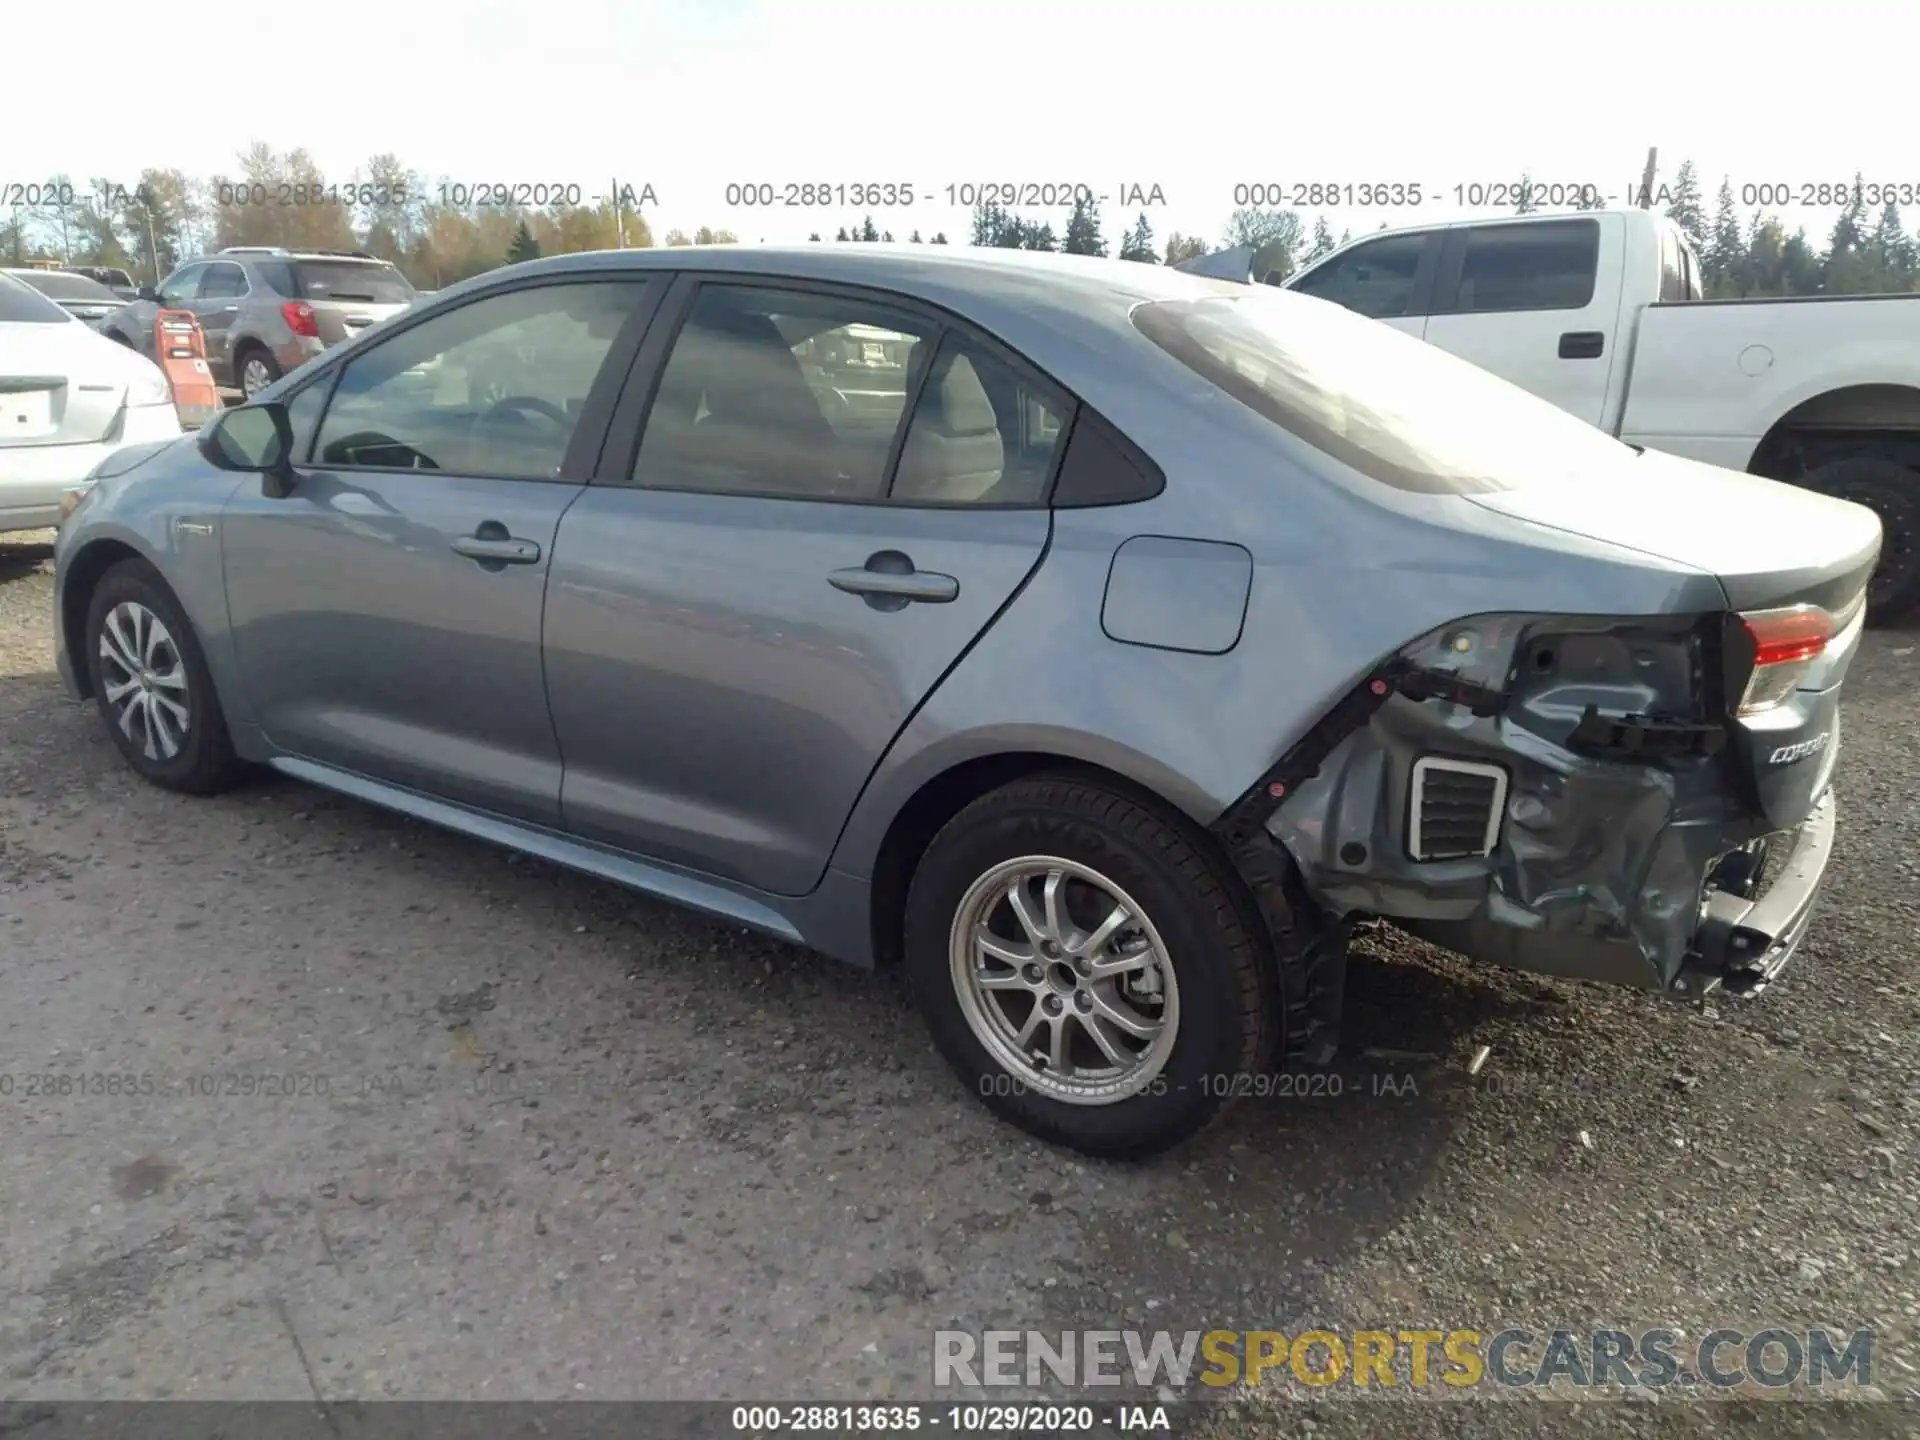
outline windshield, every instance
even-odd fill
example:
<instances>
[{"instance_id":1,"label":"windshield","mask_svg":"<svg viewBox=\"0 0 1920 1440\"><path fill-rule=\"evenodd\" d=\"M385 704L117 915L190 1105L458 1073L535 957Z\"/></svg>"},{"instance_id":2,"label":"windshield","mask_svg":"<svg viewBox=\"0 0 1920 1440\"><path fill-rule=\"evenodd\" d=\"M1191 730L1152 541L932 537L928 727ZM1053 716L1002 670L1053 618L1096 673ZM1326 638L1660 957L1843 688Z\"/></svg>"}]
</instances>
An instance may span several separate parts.
<instances>
[{"instance_id":1,"label":"windshield","mask_svg":"<svg viewBox=\"0 0 1920 1440\"><path fill-rule=\"evenodd\" d=\"M380 304L408 304L413 298L412 288L398 270L385 263L370 262L301 260L293 263L296 298L312 301L355 301Z\"/></svg>"},{"instance_id":2,"label":"windshield","mask_svg":"<svg viewBox=\"0 0 1920 1440\"><path fill-rule=\"evenodd\" d=\"M79 274L45 271L17 277L55 301L99 301L116 304L121 303L112 291L98 282Z\"/></svg>"},{"instance_id":3,"label":"windshield","mask_svg":"<svg viewBox=\"0 0 1920 1440\"><path fill-rule=\"evenodd\" d=\"M1528 488L1574 478L1585 465L1615 461L1633 452L1597 428L1459 358L1333 304L1286 292L1259 290L1240 297L1145 303L1132 312L1136 328L1188 367L1279 427L1373 478L1409 491L1464 494Z\"/></svg>"},{"instance_id":4,"label":"windshield","mask_svg":"<svg viewBox=\"0 0 1920 1440\"><path fill-rule=\"evenodd\" d=\"M0 272L0 323L78 323L64 310L13 276Z\"/></svg>"}]
</instances>

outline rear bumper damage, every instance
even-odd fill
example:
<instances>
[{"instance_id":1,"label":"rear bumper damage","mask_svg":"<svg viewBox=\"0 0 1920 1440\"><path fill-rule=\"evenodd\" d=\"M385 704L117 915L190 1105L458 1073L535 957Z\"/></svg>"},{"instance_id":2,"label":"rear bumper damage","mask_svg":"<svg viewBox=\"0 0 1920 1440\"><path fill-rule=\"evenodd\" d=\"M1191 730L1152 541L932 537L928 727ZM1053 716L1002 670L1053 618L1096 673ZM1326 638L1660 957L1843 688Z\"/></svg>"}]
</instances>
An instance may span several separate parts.
<instances>
[{"instance_id":1,"label":"rear bumper damage","mask_svg":"<svg viewBox=\"0 0 1920 1440\"><path fill-rule=\"evenodd\" d=\"M1839 730L1836 689L1797 701L1795 734L1818 735L1818 743L1771 748L1756 771L1743 726L1728 723L1711 688L1692 710L1676 701L1716 668L1711 624L1678 620L1631 628L1537 617L1478 617L1408 648L1374 673L1281 760L1215 827L1259 897L1282 870L1340 935L1356 919L1379 917L1470 957L1515 968L1696 998L1714 990L1752 995L1777 977L1805 936L1831 854L1836 810L1831 781ZM1775 795L1785 765L1807 767L1793 782L1811 801L1787 815ZM1321 1005L1337 1026L1337 994Z\"/></svg>"}]
</instances>

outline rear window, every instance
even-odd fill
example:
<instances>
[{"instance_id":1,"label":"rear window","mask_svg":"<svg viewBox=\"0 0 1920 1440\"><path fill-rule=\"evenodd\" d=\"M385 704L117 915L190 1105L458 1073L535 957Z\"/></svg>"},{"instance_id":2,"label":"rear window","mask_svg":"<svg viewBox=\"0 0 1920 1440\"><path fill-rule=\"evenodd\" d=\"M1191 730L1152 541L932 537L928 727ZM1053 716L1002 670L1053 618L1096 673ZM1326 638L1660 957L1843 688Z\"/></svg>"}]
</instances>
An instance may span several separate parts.
<instances>
[{"instance_id":1,"label":"rear window","mask_svg":"<svg viewBox=\"0 0 1920 1440\"><path fill-rule=\"evenodd\" d=\"M30 286L10 275L0 274L0 323L76 323L69 314Z\"/></svg>"},{"instance_id":2,"label":"rear window","mask_svg":"<svg viewBox=\"0 0 1920 1440\"><path fill-rule=\"evenodd\" d=\"M315 301L331 300L380 304L408 304L413 298L413 289L397 269L384 263L371 262L298 260L291 263L294 298Z\"/></svg>"},{"instance_id":3,"label":"rear window","mask_svg":"<svg viewBox=\"0 0 1920 1440\"><path fill-rule=\"evenodd\" d=\"M36 272L32 274L17 277L43 294L57 301L103 301L116 304L121 303L111 290L97 282L82 275L57 272Z\"/></svg>"},{"instance_id":4,"label":"rear window","mask_svg":"<svg viewBox=\"0 0 1920 1440\"><path fill-rule=\"evenodd\" d=\"M1385 325L1309 297L1256 289L1241 297L1153 302L1136 307L1131 318L1142 333L1196 373L1287 432L1375 480L1406 490L1428 493L1486 493L1567 482L1593 461L1617 461L1629 448L1579 419L1478 367Z\"/></svg>"}]
</instances>

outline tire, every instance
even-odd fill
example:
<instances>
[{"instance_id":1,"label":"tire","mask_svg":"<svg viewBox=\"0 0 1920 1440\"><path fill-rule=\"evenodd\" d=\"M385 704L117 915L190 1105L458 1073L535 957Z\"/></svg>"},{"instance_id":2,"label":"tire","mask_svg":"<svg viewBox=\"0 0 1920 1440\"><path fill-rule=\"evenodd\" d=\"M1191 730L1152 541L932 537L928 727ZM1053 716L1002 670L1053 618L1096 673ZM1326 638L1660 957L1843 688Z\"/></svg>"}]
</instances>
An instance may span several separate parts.
<instances>
[{"instance_id":1,"label":"tire","mask_svg":"<svg viewBox=\"0 0 1920 1440\"><path fill-rule=\"evenodd\" d=\"M1263 933L1249 899L1192 823L1156 804L1080 778L1045 776L1016 781L973 802L936 834L917 866L908 895L905 943L906 975L935 1043L968 1087L995 1113L1039 1138L1097 1157L1136 1158L1160 1153L1205 1128L1233 1091L1268 1073L1278 1046L1277 973L1255 937ZM1046 875L1060 873L1056 932L1069 941L1056 959L1020 925L1006 893L1018 878L1044 935ZM1091 954L1129 968L1118 974L1076 973L1073 951L1117 904L1134 918ZM1003 952L1032 957L1032 966L983 959L970 942L982 922ZM1067 1034L1066 1070L1035 1063L1030 1052L1061 1030ZM1105 1018L1119 1001L1130 1021L1160 1021L1153 1039L1129 1037ZM989 989L973 985L970 973L982 966L1001 983ZM1120 1052L1098 1048L1089 1020Z\"/></svg>"},{"instance_id":2,"label":"tire","mask_svg":"<svg viewBox=\"0 0 1920 1440\"><path fill-rule=\"evenodd\" d=\"M278 380L284 372L271 353L259 344L247 344L238 352L233 368L234 385L250 400L261 390ZM248 387L248 372L251 367L264 376L252 388Z\"/></svg>"},{"instance_id":3,"label":"tire","mask_svg":"<svg viewBox=\"0 0 1920 1440\"><path fill-rule=\"evenodd\" d=\"M87 661L95 699L111 737L134 770L145 779L166 789L205 796L231 788L243 774L199 641L177 600L156 571L143 560L127 559L113 566L102 576L89 600L86 623ZM161 718L156 726L145 718L154 712ZM145 658L145 666L125 662Z\"/></svg>"},{"instance_id":4,"label":"tire","mask_svg":"<svg viewBox=\"0 0 1920 1440\"><path fill-rule=\"evenodd\" d=\"M1819 492L1865 505L1880 516L1884 532L1880 561L1868 586L1869 623L1880 624L1897 619L1920 605L1920 537L1915 522L1920 519L1920 472L1880 456L1858 455L1831 462L1800 477L1797 484Z\"/></svg>"}]
</instances>

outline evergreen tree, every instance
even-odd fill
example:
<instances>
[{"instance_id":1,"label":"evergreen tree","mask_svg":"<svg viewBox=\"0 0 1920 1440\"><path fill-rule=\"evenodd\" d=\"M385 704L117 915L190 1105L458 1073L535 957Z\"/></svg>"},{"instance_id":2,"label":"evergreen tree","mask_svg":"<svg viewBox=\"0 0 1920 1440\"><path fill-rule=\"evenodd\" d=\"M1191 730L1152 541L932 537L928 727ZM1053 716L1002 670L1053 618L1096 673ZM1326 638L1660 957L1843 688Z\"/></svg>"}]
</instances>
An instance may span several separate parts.
<instances>
[{"instance_id":1,"label":"evergreen tree","mask_svg":"<svg viewBox=\"0 0 1920 1440\"><path fill-rule=\"evenodd\" d=\"M1151 228L1145 213L1141 212L1135 224L1127 233L1121 244L1118 258L1150 264L1156 263L1157 258Z\"/></svg>"},{"instance_id":2,"label":"evergreen tree","mask_svg":"<svg viewBox=\"0 0 1920 1440\"><path fill-rule=\"evenodd\" d=\"M507 252L506 263L513 264L536 258L540 255L540 248L532 233L527 220L523 217L519 223Z\"/></svg>"},{"instance_id":3,"label":"evergreen tree","mask_svg":"<svg viewBox=\"0 0 1920 1440\"><path fill-rule=\"evenodd\" d=\"M809 242L820 242L821 238L819 232L814 232L809 235Z\"/></svg>"},{"instance_id":4,"label":"evergreen tree","mask_svg":"<svg viewBox=\"0 0 1920 1440\"><path fill-rule=\"evenodd\" d=\"M1797 232L1787 240L1782 250L1784 290L1780 293L1791 296L1820 294L1823 276L1821 258L1806 238L1803 230Z\"/></svg>"},{"instance_id":5,"label":"evergreen tree","mask_svg":"<svg viewBox=\"0 0 1920 1440\"><path fill-rule=\"evenodd\" d=\"M1316 218L1313 230L1311 243L1302 263L1311 263L1335 248L1336 243L1324 214Z\"/></svg>"},{"instance_id":6,"label":"evergreen tree","mask_svg":"<svg viewBox=\"0 0 1920 1440\"><path fill-rule=\"evenodd\" d=\"M1208 254L1208 245L1197 236L1186 236L1176 231L1169 234L1164 251L1164 263L1170 267Z\"/></svg>"},{"instance_id":7,"label":"evergreen tree","mask_svg":"<svg viewBox=\"0 0 1920 1440\"><path fill-rule=\"evenodd\" d=\"M836 235L836 241L845 242L850 240L850 236L846 227L841 226Z\"/></svg>"},{"instance_id":8,"label":"evergreen tree","mask_svg":"<svg viewBox=\"0 0 1920 1440\"><path fill-rule=\"evenodd\" d=\"M1050 223L1046 222L1021 222L1019 248L1040 251L1053 251L1060 248Z\"/></svg>"},{"instance_id":9,"label":"evergreen tree","mask_svg":"<svg viewBox=\"0 0 1920 1440\"><path fill-rule=\"evenodd\" d=\"M1068 254L1106 256L1107 246L1102 234L1100 220L1096 204L1090 197L1080 195L1075 198L1067 223L1064 243L1061 248Z\"/></svg>"},{"instance_id":10,"label":"evergreen tree","mask_svg":"<svg viewBox=\"0 0 1920 1440\"><path fill-rule=\"evenodd\" d=\"M1883 279L1882 288L1888 291L1905 292L1915 289L1920 270L1920 246L1916 245L1915 238L1905 232L1901 215L1896 204L1889 202L1884 206L1868 246Z\"/></svg>"},{"instance_id":11,"label":"evergreen tree","mask_svg":"<svg viewBox=\"0 0 1920 1440\"><path fill-rule=\"evenodd\" d=\"M1746 293L1746 269L1747 245L1736 209L1730 179L1724 177L1718 193L1712 231L1704 248L1698 250L1703 269L1702 288L1708 298L1734 298Z\"/></svg>"},{"instance_id":12,"label":"evergreen tree","mask_svg":"<svg viewBox=\"0 0 1920 1440\"><path fill-rule=\"evenodd\" d=\"M945 245L949 242L943 231L936 233L932 238L930 243L934 244Z\"/></svg>"},{"instance_id":13,"label":"evergreen tree","mask_svg":"<svg viewBox=\"0 0 1920 1440\"><path fill-rule=\"evenodd\" d=\"M1515 210L1515 214L1526 214L1535 213L1538 208L1534 193L1534 186L1529 171L1523 171L1519 181Z\"/></svg>"},{"instance_id":14,"label":"evergreen tree","mask_svg":"<svg viewBox=\"0 0 1920 1440\"><path fill-rule=\"evenodd\" d=\"M1681 162L1668 195L1667 216L1677 223L1697 253L1704 253L1708 247L1708 239L1697 172L1691 159Z\"/></svg>"},{"instance_id":15,"label":"evergreen tree","mask_svg":"<svg viewBox=\"0 0 1920 1440\"><path fill-rule=\"evenodd\" d=\"M1225 245L1230 248L1245 246L1262 249L1272 246L1278 250L1278 262L1270 274L1283 279L1295 269L1299 252L1305 241L1304 225L1300 213L1290 210L1246 208L1232 212L1225 234Z\"/></svg>"},{"instance_id":16,"label":"evergreen tree","mask_svg":"<svg viewBox=\"0 0 1920 1440\"><path fill-rule=\"evenodd\" d=\"M881 237L872 220L870 214L864 220L857 238L861 241L871 243L879 241Z\"/></svg>"},{"instance_id":17,"label":"evergreen tree","mask_svg":"<svg viewBox=\"0 0 1920 1440\"><path fill-rule=\"evenodd\" d=\"M909 239L909 243L917 244L922 243L922 236L916 227L910 234Z\"/></svg>"},{"instance_id":18,"label":"evergreen tree","mask_svg":"<svg viewBox=\"0 0 1920 1440\"><path fill-rule=\"evenodd\" d=\"M1868 251L1863 182L1857 174L1855 184L1848 202L1835 223L1822 270L1820 291L1830 294L1863 293L1872 289L1873 258Z\"/></svg>"},{"instance_id":19,"label":"evergreen tree","mask_svg":"<svg viewBox=\"0 0 1920 1440\"><path fill-rule=\"evenodd\" d=\"M1596 186L1583 186L1576 196L1574 208L1582 212L1602 210L1606 208L1607 202L1605 197Z\"/></svg>"},{"instance_id":20,"label":"evergreen tree","mask_svg":"<svg viewBox=\"0 0 1920 1440\"><path fill-rule=\"evenodd\" d=\"M977 247L998 247L1011 219L998 204L990 201L983 201L975 206L972 213L971 236L970 243Z\"/></svg>"}]
</instances>

